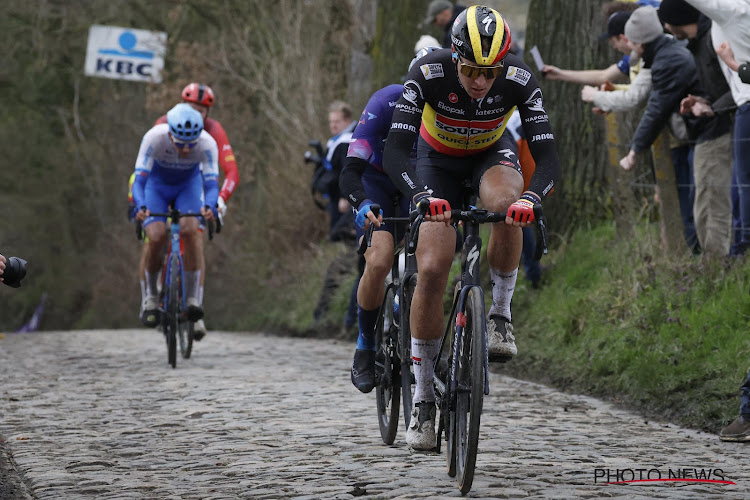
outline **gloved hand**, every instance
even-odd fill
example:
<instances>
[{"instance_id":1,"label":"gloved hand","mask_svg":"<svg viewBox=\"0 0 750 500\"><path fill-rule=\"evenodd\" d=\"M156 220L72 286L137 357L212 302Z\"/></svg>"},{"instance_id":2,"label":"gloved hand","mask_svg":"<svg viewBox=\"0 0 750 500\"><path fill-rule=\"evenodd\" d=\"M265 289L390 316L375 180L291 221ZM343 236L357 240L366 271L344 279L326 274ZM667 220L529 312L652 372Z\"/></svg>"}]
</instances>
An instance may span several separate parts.
<instances>
[{"instance_id":1,"label":"gloved hand","mask_svg":"<svg viewBox=\"0 0 750 500\"><path fill-rule=\"evenodd\" d=\"M430 203L425 213L425 220L450 223L450 216L451 208L449 202L444 199L432 197L427 193L420 193L414 197L413 201L417 206L421 206L422 200L426 200Z\"/></svg>"},{"instance_id":2,"label":"gloved hand","mask_svg":"<svg viewBox=\"0 0 750 500\"><path fill-rule=\"evenodd\" d=\"M534 221L533 206L541 201L540 197L531 191L527 191L522 194L521 198L509 206L506 216L506 224L510 224L523 227L527 226Z\"/></svg>"},{"instance_id":3,"label":"gloved hand","mask_svg":"<svg viewBox=\"0 0 750 500\"><path fill-rule=\"evenodd\" d=\"M382 216L382 209L378 210L378 216L376 216L373 212L372 218L368 217L368 212L371 212L371 206L375 203L370 200L366 198L360 205L355 217L355 223L356 227L360 227L364 228L367 220L373 223L378 227L380 226L380 220L379 216Z\"/></svg>"},{"instance_id":4,"label":"gloved hand","mask_svg":"<svg viewBox=\"0 0 750 500\"><path fill-rule=\"evenodd\" d=\"M217 203L218 211L221 215L223 217L225 217L227 209L227 206L224 199L220 196L219 195Z\"/></svg>"}]
</instances>

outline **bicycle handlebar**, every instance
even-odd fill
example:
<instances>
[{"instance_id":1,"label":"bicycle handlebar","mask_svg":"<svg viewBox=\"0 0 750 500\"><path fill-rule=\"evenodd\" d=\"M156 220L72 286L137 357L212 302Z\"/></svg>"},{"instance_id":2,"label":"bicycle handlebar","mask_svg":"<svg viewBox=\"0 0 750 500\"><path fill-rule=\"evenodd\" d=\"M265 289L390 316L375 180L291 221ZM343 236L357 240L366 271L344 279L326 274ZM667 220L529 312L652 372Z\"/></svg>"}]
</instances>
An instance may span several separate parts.
<instances>
[{"instance_id":1,"label":"bicycle handlebar","mask_svg":"<svg viewBox=\"0 0 750 500\"><path fill-rule=\"evenodd\" d=\"M174 220L178 220L183 217L203 217L202 213L182 213L176 209L172 209L165 213L159 213L153 212L149 214L149 217L167 217ZM213 240L214 233L219 233L222 225L221 214L214 222L214 219L206 221L208 228L209 240ZM136 221L136 235L139 241L143 239L143 226L141 221ZM146 207L142 206L140 211L145 211ZM211 209L207 204L204 208Z\"/></svg>"}]
</instances>

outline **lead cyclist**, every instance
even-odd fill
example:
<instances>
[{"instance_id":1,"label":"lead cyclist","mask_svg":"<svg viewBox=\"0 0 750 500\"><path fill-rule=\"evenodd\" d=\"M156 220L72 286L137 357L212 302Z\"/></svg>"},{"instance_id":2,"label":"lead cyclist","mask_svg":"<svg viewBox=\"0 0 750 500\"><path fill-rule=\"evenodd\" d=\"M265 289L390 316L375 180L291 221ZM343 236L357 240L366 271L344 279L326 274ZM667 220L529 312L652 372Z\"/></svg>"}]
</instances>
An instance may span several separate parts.
<instances>
[{"instance_id":1,"label":"lead cyclist","mask_svg":"<svg viewBox=\"0 0 750 500\"><path fill-rule=\"evenodd\" d=\"M522 228L534 222L533 206L551 191L559 177L559 162L552 132L537 80L522 59L510 53L511 32L503 17L491 7L474 5L460 13L451 28L452 46L427 55L409 71L403 92L396 105L384 152L385 171L403 194L416 204L426 198L430 203L429 211L420 229L417 262L419 273L411 310L412 354L416 383L413 414L406 438L410 448L421 450L435 448L435 395L433 385L434 364L443 330L443 296L454 254L456 233L450 223L451 207L461 207L463 182L468 179L487 210L508 213L505 221L492 224L487 250L492 284L492 302L487 323L488 356L492 361L507 361L517 354L510 308L522 249ZM524 181L512 138L504 132L508 119L517 107L536 167L528 189L524 191ZM416 170L409 160L409 152L418 135Z\"/></svg>"}]
</instances>

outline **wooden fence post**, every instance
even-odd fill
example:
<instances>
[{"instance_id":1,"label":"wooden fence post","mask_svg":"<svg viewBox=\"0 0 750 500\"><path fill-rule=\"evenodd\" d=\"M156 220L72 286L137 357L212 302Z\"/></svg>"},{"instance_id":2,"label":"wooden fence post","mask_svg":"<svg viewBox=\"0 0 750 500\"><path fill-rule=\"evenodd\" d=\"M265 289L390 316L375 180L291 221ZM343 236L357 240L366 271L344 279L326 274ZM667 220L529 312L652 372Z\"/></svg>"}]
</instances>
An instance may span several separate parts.
<instances>
[{"instance_id":1,"label":"wooden fence post","mask_svg":"<svg viewBox=\"0 0 750 500\"><path fill-rule=\"evenodd\" d=\"M684 237L684 225L681 214L668 132L664 130L657 138L652 147L654 170L658 192L661 221L661 236L664 249L668 254L684 254L688 249Z\"/></svg>"}]
</instances>

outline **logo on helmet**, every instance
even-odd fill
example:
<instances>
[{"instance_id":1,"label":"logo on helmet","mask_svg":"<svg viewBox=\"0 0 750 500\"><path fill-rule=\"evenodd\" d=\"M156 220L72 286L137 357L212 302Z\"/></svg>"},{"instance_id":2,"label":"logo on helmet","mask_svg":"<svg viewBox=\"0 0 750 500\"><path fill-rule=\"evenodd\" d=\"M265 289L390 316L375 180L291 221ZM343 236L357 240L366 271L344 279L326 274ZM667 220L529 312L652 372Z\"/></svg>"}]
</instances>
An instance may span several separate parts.
<instances>
[{"instance_id":1,"label":"logo on helmet","mask_svg":"<svg viewBox=\"0 0 750 500\"><path fill-rule=\"evenodd\" d=\"M485 33L483 34L487 35L491 35L495 31L490 32L490 25L493 23L494 19L489 15L487 15L483 20L482 18L481 24L484 25Z\"/></svg>"}]
</instances>

